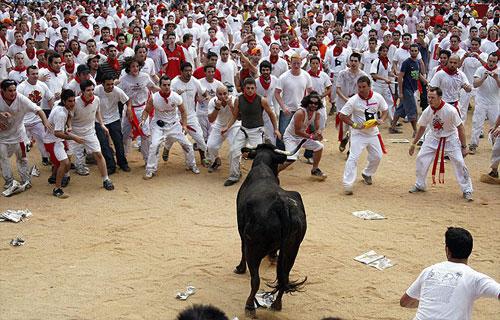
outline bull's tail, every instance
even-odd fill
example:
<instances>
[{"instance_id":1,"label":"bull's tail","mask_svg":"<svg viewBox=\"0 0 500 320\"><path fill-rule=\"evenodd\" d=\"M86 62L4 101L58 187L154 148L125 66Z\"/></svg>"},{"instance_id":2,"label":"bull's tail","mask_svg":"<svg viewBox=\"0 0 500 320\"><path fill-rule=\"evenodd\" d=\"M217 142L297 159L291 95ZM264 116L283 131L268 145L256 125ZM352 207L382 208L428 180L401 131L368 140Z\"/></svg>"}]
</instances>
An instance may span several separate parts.
<instances>
[{"instance_id":1,"label":"bull's tail","mask_svg":"<svg viewBox=\"0 0 500 320\"><path fill-rule=\"evenodd\" d=\"M295 261L296 256L298 252L299 246L302 240L302 236L295 234L301 238L299 239L291 239L291 224L292 218L290 214L290 203L286 200L281 202L281 204L277 211L280 220L281 228L281 236L278 260L277 263L277 279L272 283L267 285L272 288L273 288L272 293L280 291L287 293L299 292L303 291L303 285L307 280L307 276L301 281L298 280L294 281L289 281L289 274Z\"/></svg>"}]
</instances>

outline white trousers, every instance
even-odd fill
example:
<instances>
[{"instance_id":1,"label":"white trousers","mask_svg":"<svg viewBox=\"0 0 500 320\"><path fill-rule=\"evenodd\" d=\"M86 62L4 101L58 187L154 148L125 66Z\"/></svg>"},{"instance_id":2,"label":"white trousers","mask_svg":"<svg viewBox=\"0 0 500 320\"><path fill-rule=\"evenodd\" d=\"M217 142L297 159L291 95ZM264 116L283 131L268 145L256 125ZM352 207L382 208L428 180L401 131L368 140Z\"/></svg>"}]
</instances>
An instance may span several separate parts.
<instances>
[{"instance_id":1,"label":"white trousers","mask_svg":"<svg viewBox=\"0 0 500 320\"><path fill-rule=\"evenodd\" d=\"M4 180L8 184L14 180L13 173L11 168L10 159L15 153L16 156L16 163L19 175L21 179L21 183L24 183L30 181L30 177L28 165L28 161L26 155L25 145L23 141L23 143L14 143L12 144L0 143L0 166Z\"/></svg>"},{"instance_id":2,"label":"white trousers","mask_svg":"<svg viewBox=\"0 0 500 320\"><path fill-rule=\"evenodd\" d=\"M212 126L208 119L208 114L197 114L197 118L203 135L204 141L207 141L209 136L212 129Z\"/></svg>"},{"instance_id":3,"label":"white trousers","mask_svg":"<svg viewBox=\"0 0 500 320\"><path fill-rule=\"evenodd\" d=\"M445 153L450 159L454 168L456 179L460 186L462 192L473 192L472 182L461 152L461 146L460 142L457 138L452 140L447 139L445 146ZM416 158L416 182L415 184L417 188L424 190L426 189L426 177L429 169L435 158L439 141L429 136L424 142ZM438 173L440 168L436 168L436 176ZM439 165L439 159L438 161L438 167Z\"/></svg>"},{"instance_id":4,"label":"white trousers","mask_svg":"<svg viewBox=\"0 0 500 320\"><path fill-rule=\"evenodd\" d=\"M212 128L212 130L208 138L207 145L208 153L207 157L212 165L219 154L219 151L224 141L227 139L230 145L232 145L237 134L240 129L240 123L238 122L233 125L225 134L221 134L222 127L215 125Z\"/></svg>"},{"instance_id":5,"label":"white trousers","mask_svg":"<svg viewBox=\"0 0 500 320\"><path fill-rule=\"evenodd\" d=\"M36 122L38 123L27 125L25 125L25 128L28 139L31 141L31 140L35 140L38 149L42 157L46 158L49 157L48 153L45 149L43 140L45 133L45 128L42 122Z\"/></svg>"},{"instance_id":6,"label":"white trousers","mask_svg":"<svg viewBox=\"0 0 500 320\"><path fill-rule=\"evenodd\" d=\"M488 105L484 104L476 103L472 119L472 123L471 144L478 146L479 144L479 137L485 121L487 118L491 129L494 126L499 113L499 104Z\"/></svg>"},{"instance_id":7,"label":"white trousers","mask_svg":"<svg viewBox=\"0 0 500 320\"><path fill-rule=\"evenodd\" d=\"M500 137L497 137L494 142L493 150L492 151L491 164L491 168L494 169L498 169L500 162Z\"/></svg>"},{"instance_id":8,"label":"white trousers","mask_svg":"<svg viewBox=\"0 0 500 320\"><path fill-rule=\"evenodd\" d=\"M247 146L251 147L255 147L263 142L264 128L260 127L249 129L241 127L237 132L230 149L230 173L229 180L238 181L241 175L240 167L241 155L241 149Z\"/></svg>"},{"instance_id":9,"label":"white trousers","mask_svg":"<svg viewBox=\"0 0 500 320\"><path fill-rule=\"evenodd\" d=\"M149 155L150 135L150 122L149 124L150 119L148 118L141 128L145 136L141 136L141 148L140 148L143 158L146 164ZM132 140L131 136L132 132L132 126L130 122L126 116L122 116L122 130L124 146L125 154L127 155L130 149ZM132 109L136 116L140 123L141 117L145 107L136 107Z\"/></svg>"},{"instance_id":10,"label":"white trousers","mask_svg":"<svg viewBox=\"0 0 500 320\"><path fill-rule=\"evenodd\" d=\"M467 92L463 89L460 90L460 95L459 104L465 108L466 107L465 111L466 110L468 110L468 106L470 105L470 101L472 97L476 97L475 96L477 89L473 88L471 92Z\"/></svg>"},{"instance_id":11,"label":"white trousers","mask_svg":"<svg viewBox=\"0 0 500 320\"><path fill-rule=\"evenodd\" d=\"M263 114L264 130L264 137L265 139L270 141L273 145L276 145L276 136L274 132L274 128L270 119L269 115L264 110Z\"/></svg>"},{"instance_id":12,"label":"white trousers","mask_svg":"<svg viewBox=\"0 0 500 320\"><path fill-rule=\"evenodd\" d=\"M188 117L187 123L188 129L188 133L193 139L196 143L199 150L206 152L207 148L203 134L203 130L200 125L196 116L190 116L192 117ZM170 149L174 142L173 140L168 140L165 144L165 148L169 150L171 150Z\"/></svg>"},{"instance_id":13,"label":"white trousers","mask_svg":"<svg viewBox=\"0 0 500 320\"><path fill-rule=\"evenodd\" d=\"M182 131L181 123L177 122L173 124L167 124L162 128L155 123L151 123L151 141L149 149L149 153L147 161L146 170L147 173L155 173L158 169L159 152L161 144L165 142L170 142L172 143L176 141L180 143L184 152L186 165L189 169L195 165L194 151L191 143Z\"/></svg>"},{"instance_id":14,"label":"white trousers","mask_svg":"<svg viewBox=\"0 0 500 320\"><path fill-rule=\"evenodd\" d=\"M389 85L385 86L379 85L378 83L374 82L373 87L373 91L374 91L382 95L388 106L388 114L391 121L393 120L396 106L394 104L393 98L391 92L389 88Z\"/></svg>"},{"instance_id":15,"label":"white trousers","mask_svg":"<svg viewBox=\"0 0 500 320\"><path fill-rule=\"evenodd\" d=\"M351 140L350 153L346 163L343 178L343 184L345 188L351 188L355 182L357 174L357 163L360 156L364 149L368 150L367 164L363 172L364 175L369 176L373 176L377 169L382 158L383 153L378 136L364 136L357 134L351 136Z\"/></svg>"}]
</instances>

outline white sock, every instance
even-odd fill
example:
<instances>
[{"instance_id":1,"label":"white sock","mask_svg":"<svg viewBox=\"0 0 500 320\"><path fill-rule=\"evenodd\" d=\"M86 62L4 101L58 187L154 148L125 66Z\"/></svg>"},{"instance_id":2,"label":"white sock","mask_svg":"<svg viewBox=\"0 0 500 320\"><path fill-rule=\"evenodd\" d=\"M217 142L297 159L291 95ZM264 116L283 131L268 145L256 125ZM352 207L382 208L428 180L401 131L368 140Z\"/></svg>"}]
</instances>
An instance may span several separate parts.
<instances>
[{"instance_id":1,"label":"white sock","mask_svg":"<svg viewBox=\"0 0 500 320\"><path fill-rule=\"evenodd\" d=\"M107 174L106 176L102 177L102 181L105 182L107 180L109 180L109 178Z\"/></svg>"}]
</instances>

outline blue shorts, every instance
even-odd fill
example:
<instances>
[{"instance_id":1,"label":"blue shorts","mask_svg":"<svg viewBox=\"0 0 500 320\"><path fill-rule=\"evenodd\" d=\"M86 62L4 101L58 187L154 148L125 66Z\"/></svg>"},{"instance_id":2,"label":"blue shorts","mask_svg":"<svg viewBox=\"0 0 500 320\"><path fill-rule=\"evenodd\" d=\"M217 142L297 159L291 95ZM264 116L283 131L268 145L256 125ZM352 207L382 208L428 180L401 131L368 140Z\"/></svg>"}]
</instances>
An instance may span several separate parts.
<instances>
[{"instance_id":1,"label":"blue shorts","mask_svg":"<svg viewBox=\"0 0 500 320\"><path fill-rule=\"evenodd\" d=\"M410 121L416 121L417 119L417 110L416 101L414 96L414 92L412 90L404 89L404 97L403 99L398 106L395 111L395 116L402 118L407 117L409 122Z\"/></svg>"}]
</instances>

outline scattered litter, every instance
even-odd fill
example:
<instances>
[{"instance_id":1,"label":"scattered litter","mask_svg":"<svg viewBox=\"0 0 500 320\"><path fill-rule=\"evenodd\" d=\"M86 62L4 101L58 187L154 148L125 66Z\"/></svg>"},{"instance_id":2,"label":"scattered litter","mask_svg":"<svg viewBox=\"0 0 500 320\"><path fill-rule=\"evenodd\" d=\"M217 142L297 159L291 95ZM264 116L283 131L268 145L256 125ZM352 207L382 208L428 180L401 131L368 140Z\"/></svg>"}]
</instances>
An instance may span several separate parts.
<instances>
[{"instance_id":1,"label":"scattered litter","mask_svg":"<svg viewBox=\"0 0 500 320\"><path fill-rule=\"evenodd\" d=\"M13 246L21 246L25 244L25 240L19 237L16 238L11 240L10 243Z\"/></svg>"},{"instance_id":2,"label":"scattered litter","mask_svg":"<svg viewBox=\"0 0 500 320\"><path fill-rule=\"evenodd\" d=\"M378 213L368 210L364 210L362 211L358 211L352 212L352 215L365 220L381 220L386 219L384 216Z\"/></svg>"},{"instance_id":3,"label":"scattered litter","mask_svg":"<svg viewBox=\"0 0 500 320\"><path fill-rule=\"evenodd\" d=\"M383 270L393 266L394 264L387 258L383 255L381 255L377 254L374 250L372 250L354 258L357 261L365 264L375 268L382 271Z\"/></svg>"},{"instance_id":4,"label":"scattered litter","mask_svg":"<svg viewBox=\"0 0 500 320\"><path fill-rule=\"evenodd\" d=\"M405 143L409 143L411 142L407 139L398 139L392 138L394 139L390 139L388 140L392 143L399 143L403 144Z\"/></svg>"},{"instance_id":5,"label":"scattered litter","mask_svg":"<svg viewBox=\"0 0 500 320\"><path fill-rule=\"evenodd\" d=\"M264 308L270 308L275 299L274 295L270 292L259 292L255 295L255 299L254 304L255 308L261 307Z\"/></svg>"},{"instance_id":6,"label":"scattered litter","mask_svg":"<svg viewBox=\"0 0 500 320\"><path fill-rule=\"evenodd\" d=\"M192 286L188 286L185 292L179 292L176 294L176 298L180 300L187 300L188 297L192 295L196 292L196 288Z\"/></svg>"},{"instance_id":7,"label":"scattered litter","mask_svg":"<svg viewBox=\"0 0 500 320\"><path fill-rule=\"evenodd\" d=\"M1 213L0 216L0 222L7 221L9 221L17 223L22 220L31 216L32 216L32 212L27 209L23 210L7 210Z\"/></svg>"},{"instance_id":8,"label":"scattered litter","mask_svg":"<svg viewBox=\"0 0 500 320\"><path fill-rule=\"evenodd\" d=\"M32 166L34 167L32 167L30 172L31 176L38 177L40 176L40 172L39 168L35 165Z\"/></svg>"},{"instance_id":9,"label":"scattered litter","mask_svg":"<svg viewBox=\"0 0 500 320\"><path fill-rule=\"evenodd\" d=\"M12 184L8 189L3 192L2 193L3 196L8 197L9 197L15 194L20 193L26 190L29 185L30 187L30 182L25 182L24 184L20 184L18 181L14 180L13 180Z\"/></svg>"}]
</instances>

